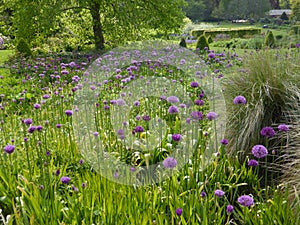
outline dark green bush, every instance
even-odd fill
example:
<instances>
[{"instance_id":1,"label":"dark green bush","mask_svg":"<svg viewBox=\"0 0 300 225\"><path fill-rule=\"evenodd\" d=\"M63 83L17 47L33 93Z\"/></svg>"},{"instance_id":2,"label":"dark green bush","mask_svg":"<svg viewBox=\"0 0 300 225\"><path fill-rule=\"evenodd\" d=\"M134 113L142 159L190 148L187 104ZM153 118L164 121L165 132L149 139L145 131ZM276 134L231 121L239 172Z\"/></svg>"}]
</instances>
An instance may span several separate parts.
<instances>
[{"instance_id":1,"label":"dark green bush","mask_svg":"<svg viewBox=\"0 0 300 225\"><path fill-rule=\"evenodd\" d=\"M196 49L199 49L201 53L202 50L203 52L205 47L207 47L209 50L209 44L205 36L203 35L201 35L198 39L196 45Z\"/></svg>"},{"instance_id":2,"label":"dark green bush","mask_svg":"<svg viewBox=\"0 0 300 225\"><path fill-rule=\"evenodd\" d=\"M22 38L18 41L18 43L16 47L17 52L27 57L32 55L32 52L28 43Z\"/></svg>"},{"instance_id":3,"label":"dark green bush","mask_svg":"<svg viewBox=\"0 0 300 225\"><path fill-rule=\"evenodd\" d=\"M209 44L213 42L213 40L211 36L210 35L207 39L207 40Z\"/></svg>"},{"instance_id":4,"label":"dark green bush","mask_svg":"<svg viewBox=\"0 0 300 225\"><path fill-rule=\"evenodd\" d=\"M179 44L181 47L185 47L186 49L187 45L186 42L184 38L182 38Z\"/></svg>"},{"instance_id":5,"label":"dark green bush","mask_svg":"<svg viewBox=\"0 0 300 225\"><path fill-rule=\"evenodd\" d=\"M272 31L268 31L265 38L264 45L267 47L271 48L275 47L275 39Z\"/></svg>"}]
</instances>

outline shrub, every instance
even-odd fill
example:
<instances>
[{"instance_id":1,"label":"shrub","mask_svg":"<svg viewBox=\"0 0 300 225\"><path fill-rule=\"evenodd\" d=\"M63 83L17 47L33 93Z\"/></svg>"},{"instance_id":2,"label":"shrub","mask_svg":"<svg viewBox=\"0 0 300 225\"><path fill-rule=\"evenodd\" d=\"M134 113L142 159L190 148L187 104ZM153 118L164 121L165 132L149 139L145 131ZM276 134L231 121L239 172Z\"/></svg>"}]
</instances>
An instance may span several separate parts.
<instances>
[{"instance_id":1,"label":"shrub","mask_svg":"<svg viewBox=\"0 0 300 225\"><path fill-rule=\"evenodd\" d=\"M28 43L22 38L21 38L18 43L16 47L18 53L19 53L27 57L32 55L32 53Z\"/></svg>"},{"instance_id":2,"label":"shrub","mask_svg":"<svg viewBox=\"0 0 300 225\"><path fill-rule=\"evenodd\" d=\"M213 40L211 36L210 35L207 39L207 40L209 44L213 42Z\"/></svg>"},{"instance_id":3,"label":"shrub","mask_svg":"<svg viewBox=\"0 0 300 225\"><path fill-rule=\"evenodd\" d=\"M281 20L289 20L289 19L286 13L284 11L280 17Z\"/></svg>"},{"instance_id":4,"label":"shrub","mask_svg":"<svg viewBox=\"0 0 300 225\"><path fill-rule=\"evenodd\" d=\"M286 55L266 50L256 52L246 55L244 62L243 74L239 71L231 74L228 78L224 77L222 84L223 84L228 120L226 130L226 136L229 141L228 148L231 154L236 155L242 151L241 159L251 154L251 148L258 143L265 143L265 139L260 136L260 131L263 127L281 123L289 124L290 121L289 116L293 115L293 110L299 110L299 90L300 86L299 73L299 65L300 67L299 55ZM233 105L233 99L240 95L244 96L247 101L247 105ZM275 149L281 144L269 142L269 149Z\"/></svg>"},{"instance_id":5,"label":"shrub","mask_svg":"<svg viewBox=\"0 0 300 225\"><path fill-rule=\"evenodd\" d=\"M264 44L266 47L273 48L275 45L275 39L272 31L268 31L265 38Z\"/></svg>"},{"instance_id":6,"label":"shrub","mask_svg":"<svg viewBox=\"0 0 300 225\"><path fill-rule=\"evenodd\" d=\"M185 47L186 49L187 45L186 42L184 38L182 38L179 44L181 47Z\"/></svg>"},{"instance_id":7,"label":"shrub","mask_svg":"<svg viewBox=\"0 0 300 225\"><path fill-rule=\"evenodd\" d=\"M209 44L205 36L203 35L201 35L198 39L196 45L196 49L199 49L200 51L204 51L204 48L208 48L209 50Z\"/></svg>"}]
</instances>

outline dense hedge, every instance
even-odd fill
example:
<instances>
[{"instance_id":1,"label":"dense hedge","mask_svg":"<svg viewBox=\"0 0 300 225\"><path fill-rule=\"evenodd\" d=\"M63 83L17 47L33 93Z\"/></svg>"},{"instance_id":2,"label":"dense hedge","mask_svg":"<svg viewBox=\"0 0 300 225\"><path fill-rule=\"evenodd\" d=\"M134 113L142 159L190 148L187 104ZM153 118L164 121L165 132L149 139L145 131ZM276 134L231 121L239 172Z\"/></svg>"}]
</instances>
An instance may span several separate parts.
<instances>
[{"instance_id":1,"label":"dense hedge","mask_svg":"<svg viewBox=\"0 0 300 225\"><path fill-rule=\"evenodd\" d=\"M208 36L215 37L219 34L226 34L230 35L230 38L241 38L247 35L248 36L256 35L261 33L261 29L259 28L247 27L249 28L221 28L206 30L201 29L199 30L193 30L191 34L197 37L203 35L203 34L208 37Z\"/></svg>"}]
</instances>

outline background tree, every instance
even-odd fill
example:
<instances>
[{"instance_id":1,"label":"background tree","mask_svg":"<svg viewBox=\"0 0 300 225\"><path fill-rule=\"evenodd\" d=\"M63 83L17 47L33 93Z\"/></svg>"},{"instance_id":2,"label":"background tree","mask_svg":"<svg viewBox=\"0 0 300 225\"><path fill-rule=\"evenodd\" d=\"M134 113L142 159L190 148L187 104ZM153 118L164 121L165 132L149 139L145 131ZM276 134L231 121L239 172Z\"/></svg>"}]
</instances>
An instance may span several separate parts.
<instances>
[{"instance_id":1,"label":"background tree","mask_svg":"<svg viewBox=\"0 0 300 225\"><path fill-rule=\"evenodd\" d=\"M205 4L204 4L203 0L187 0L187 6L183 8L185 12L187 17L191 19L191 20L195 22L200 21L201 21L204 19L204 15L206 8Z\"/></svg>"},{"instance_id":2,"label":"background tree","mask_svg":"<svg viewBox=\"0 0 300 225\"><path fill-rule=\"evenodd\" d=\"M98 49L103 49L106 43L112 45L116 45L131 40L131 41L140 40L149 36L149 30L154 30L166 36L171 32L177 31L183 23L184 14L181 9L185 4L184 0L166 0L162 1L156 0L151 0L147 1L141 0L76 0L43 0L39 1L23 0L7 0L6 5L13 9L13 26L17 37L23 38L29 41L35 40L38 38L46 38L50 36L55 32L57 33L62 13L69 11L80 13L81 10L85 10L91 17L92 23L91 23L95 46ZM81 24L81 28L85 28L86 24Z\"/></svg>"},{"instance_id":3,"label":"background tree","mask_svg":"<svg viewBox=\"0 0 300 225\"><path fill-rule=\"evenodd\" d=\"M291 18L292 18L297 21L300 21L300 0L294 0L292 1L291 2L291 7L292 11Z\"/></svg>"}]
</instances>

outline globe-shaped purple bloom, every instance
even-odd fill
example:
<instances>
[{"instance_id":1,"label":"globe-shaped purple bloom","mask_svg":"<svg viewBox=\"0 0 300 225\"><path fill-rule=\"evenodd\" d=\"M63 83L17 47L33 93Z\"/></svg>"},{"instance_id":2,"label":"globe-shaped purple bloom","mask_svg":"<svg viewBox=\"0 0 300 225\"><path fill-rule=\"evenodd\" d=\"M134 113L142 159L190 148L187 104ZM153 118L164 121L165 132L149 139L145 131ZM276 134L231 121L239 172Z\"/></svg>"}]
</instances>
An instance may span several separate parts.
<instances>
[{"instance_id":1,"label":"globe-shaped purple bloom","mask_svg":"<svg viewBox=\"0 0 300 225\"><path fill-rule=\"evenodd\" d=\"M214 112L208 112L206 118L211 121L212 120L216 120L218 116L218 114Z\"/></svg>"},{"instance_id":2,"label":"globe-shaped purple bloom","mask_svg":"<svg viewBox=\"0 0 300 225\"><path fill-rule=\"evenodd\" d=\"M144 121L149 121L150 120L150 116L146 115L145 115L142 117Z\"/></svg>"},{"instance_id":3,"label":"globe-shaped purple bloom","mask_svg":"<svg viewBox=\"0 0 300 225\"><path fill-rule=\"evenodd\" d=\"M221 142L222 145L227 145L229 143L228 139L222 139Z\"/></svg>"},{"instance_id":4,"label":"globe-shaped purple bloom","mask_svg":"<svg viewBox=\"0 0 300 225\"><path fill-rule=\"evenodd\" d=\"M42 125L38 125L36 128L37 131L41 132L43 128Z\"/></svg>"},{"instance_id":5,"label":"globe-shaped purple bloom","mask_svg":"<svg viewBox=\"0 0 300 225\"><path fill-rule=\"evenodd\" d=\"M28 119L24 119L23 122L24 124L29 125L33 123L31 122L33 122L31 118L26 118Z\"/></svg>"},{"instance_id":6,"label":"globe-shaped purple bloom","mask_svg":"<svg viewBox=\"0 0 300 225\"><path fill-rule=\"evenodd\" d=\"M42 106L39 104L34 104L34 108L37 109L38 109Z\"/></svg>"},{"instance_id":7,"label":"globe-shaped purple bloom","mask_svg":"<svg viewBox=\"0 0 300 225\"><path fill-rule=\"evenodd\" d=\"M179 99L175 96L169 96L167 99L167 101L171 103L175 103L179 102Z\"/></svg>"},{"instance_id":8,"label":"globe-shaped purple bloom","mask_svg":"<svg viewBox=\"0 0 300 225\"><path fill-rule=\"evenodd\" d=\"M141 126L136 126L134 130L137 134L138 133L144 132L144 128Z\"/></svg>"},{"instance_id":9,"label":"globe-shaped purple bloom","mask_svg":"<svg viewBox=\"0 0 300 225\"><path fill-rule=\"evenodd\" d=\"M258 166L258 162L259 161L252 159L248 161L248 166L254 167Z\"/></svg>"},{"instance_id":10,"label":"globe-shaped purple bloom","mask_svg":"<svg viewBox=\"0 0 300 225\"><path fill-rule=\"evenodd\" d=\"M242 195L244 196L240 196L238 199L238 203L243 206L245 207L249 207L253 205L254 204L254 200L251 196L247 195Z\"/></svg>"},{"instance_id":11,"label":"globe-shaped purple bloom","mask_svg":"<svg viewBox=\"0 0 300 225\"><path fill-rule=\"evenodd\" d=\"M262 136L270 138L271 137L275 136L275 132L273 128L271 127L265 127L261 129L260 133Z\"/></svg>"},{"instance_id":12,"label":"globe-shaped purple bloom","mask_svg":"<svg viewBox=\"0 0 300 225\"><path fill-rule=\"evenodd\" d=\"M193 81L193 82L190 83L190 86L194 88L199 87L199 86L198 82Z\"/></svg>"},{"instance_id":13,"label":"globe-shaped purple bloom","mask_svg":"<svg viewBox=\"0 0 300 225\"><path fill-rule=\"evenodd\" d=\"M215 196L219 197L223 197L225 193L223 190L217 189L217 191L216 189L214 193L215 195Z\"/></svg>"},{"instance_id":14,"label":"globe-shaped purple bloom","mask_svg":"<svg viewBox=\"0 0 300 225\"><path fill-rule=\"evenodd\" d=\"M71 178L66 176L62 176L64 177L60 177L62 178L60 179L63 184L68 184L70 182Z\"/></svg>"},{"instance_id":15,"label":"globe-shaped purple bloom","mask_svg":"<svg viewBox=\"0 0 300 225\"><path fill-rule=\"evenodd\" d=\"M181 216L183 211L182 208L177 208L176 211L175 211L177 216Z\"/></svg>"},{"instance_id":16,"label":"globe-shaped purple bloom","mask_svg":"<svg viewBox=\"0 0 300 225\"><path fill-rule=\"evenodd\" d=\"M15 148L15 146L13 145L7 145L4 147L4 151L8 154L10 154L14 152Z\"/></svg>"},{"instance_id":17,"label":"globe-shaped purple bloom","mask_svg":"<svg viewBox=\"0 0 300 225\"><path fill-rule=\"evenodd\" d=\"M179 142L180 141L182 136L179 134L173 134L172 136L172 140L176 142Z\"/></svg>"},{"instance_id":18,"label":"globe-shaped purple bloom","mask_svg":"<svg viewBox=\"0 0 300 225\"><path fill-rule=\"evenodd\" d=\"M170 106L168 110L168 113L171 114L175 114L179 112L177 107L175 106Z\"/></svg>"},{"instance_id":19,"label":"globe-shaped purple bloom","mask_svg":"<svg viewBox=\"0 0 300 225\"><path fill-rule=\"evenodd\" d=\"M67 116L72 116L73 115L73 111L71 110L66 110L65 113Z\"/></svg>"},{"instance_id":20,"label":"globe-shaped purple bloom","mask_svg":"<svg viewBox=\"0 0 300 225\"><path fill-rule=\"evenodd\" d=\"M246 102L247 102L245 97L243 96L236 96L233 101L234 104L246 104Z\"/></svg>"},{"instance_id":21,"label":"globe-shaped purple bloom","mask_svg":"<svg viewBox=\"0 0 300 225\"><path fill-rule=\"evenodd\" d=\"M172 157L167 157L163 162L163 166L166 168L172 169L176 167L177 163L176 159L175 159Z\"/></svg>"},{"instance_id":22,"label":"globe-shaped purple bloom","mask_svg":"<svg viewBox=\"0 0 300 225\"><path fill-rule=\"evenodd\" d=\"M289 131L289 127L285 124L281 124L278 126L278 130L281 131L285 132Z\"/></svg>"},{"instance_id":23,"label":"globe-shaped purple bloom","mask_svg":"<svg viewBox=\"0 0 300 225\"><path fill-rule=\"evenodd\" d=\"M203 106L204 105L204 101L201 99L196 99L194 102L195 104L199 106Z\"/></svg>"},{"instance_id":24,"label":"globe-shaped purple bloom","mask_svg":"<svg viewBox=\"0 0 300 225\"><path fill-rule=\"evenodd\" d=\"M36 129L36 127L34 126L30 126L28 129L29 134L30 133L33 133Z\"/></svg>"},{"instance_id":25,"label":"globe-shaped purple bloom","mask_svg":"<svg viewBox=\"0 0 300 225\"><path fill-rule=\"evenodd\" d=\"M255 145L252 149L252 154L257 158L263 158L267 156L268 155L268 151L265 146L261 145Z\"/></svg>"},{"instance_id":26,"label":"globe-shaped purple bloom","mask_svg":"<svg viewBox=\"0 0 300 225\"><path fill-rule=\"evenodd\" d=\"M190 114L192 118L192 119L197 120L201 120L203 118L203 114L199 111L192 111L194 112L190 112L192 113Z\"/></svg>"},{"instance_id":27,"label":"globe-shaped purple bloom","mask_svg":"<svg viewBox=\"0 0 300 225\"><path fill-rule=\"evenodd\" d=\"M227 205L226 210L227 213L232 213L234 209L234 206L231 205Z\"/></svg>"},{"instance_id":28,"label":"globe-shaped purple bloom","mask_svg":"<svg viewBox=\"0 0 300 225\"><path fill-rule=\"evenodd\" d=\"M204 192L200 192L202 193L200 194L202 198L203 198L207 196L206 192L202 191Z\"/></svg>"}]
</instances>

